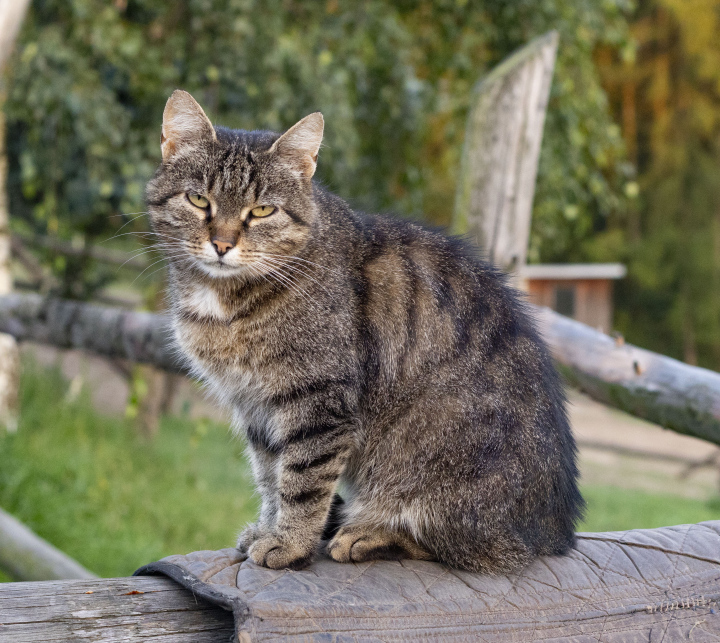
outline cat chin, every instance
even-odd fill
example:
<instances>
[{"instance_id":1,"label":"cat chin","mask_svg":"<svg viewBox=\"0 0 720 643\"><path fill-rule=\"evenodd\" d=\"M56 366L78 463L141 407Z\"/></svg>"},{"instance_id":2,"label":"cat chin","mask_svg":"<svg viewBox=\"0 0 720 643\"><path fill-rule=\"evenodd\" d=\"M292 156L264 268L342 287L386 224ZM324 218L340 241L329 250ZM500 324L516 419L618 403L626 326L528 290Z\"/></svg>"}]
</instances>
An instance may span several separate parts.
<instances>
[{"instance_id":1,"label":"cat chin","mask_svg":"<svg viewBox=\"0 0 720 643\"><path fill-rule=\"evenodd\" d=\"M207 275L217 279L237 277L251 277L252 273L248 266L243 265L239 266L229 266L225 264L215 263L217 264L210 264L196 260L196 265Z\"/></svg>"}]
</instances>

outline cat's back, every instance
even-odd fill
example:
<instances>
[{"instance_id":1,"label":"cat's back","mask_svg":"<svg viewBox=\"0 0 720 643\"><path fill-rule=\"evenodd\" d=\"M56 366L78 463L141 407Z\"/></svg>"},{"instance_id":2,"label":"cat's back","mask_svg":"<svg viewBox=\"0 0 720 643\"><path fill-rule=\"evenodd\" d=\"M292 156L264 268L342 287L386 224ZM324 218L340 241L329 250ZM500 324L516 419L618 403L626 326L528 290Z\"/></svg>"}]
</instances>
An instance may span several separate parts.
<instances>
[{"instance_id":1,"label":"cat's back","mask_svg":"<svg viewBox=\"0 0 720 643\"><path fill-rule=\"evenodd\" d=\"M355 318L366 336L366 341L394 374L402 367L406 376L433 363L474 357L514 359L511 354L521 350L543 360L546 352L536 332L521 295L508 285L506 276L480 257L479 251L463 238L449 236L411 221L385 215L372 215L354 212L336 197L329 196L321 202L333 221L332 245L340 246L335 259L346 273L354 292Z\"/></svg>"}]
</instances>

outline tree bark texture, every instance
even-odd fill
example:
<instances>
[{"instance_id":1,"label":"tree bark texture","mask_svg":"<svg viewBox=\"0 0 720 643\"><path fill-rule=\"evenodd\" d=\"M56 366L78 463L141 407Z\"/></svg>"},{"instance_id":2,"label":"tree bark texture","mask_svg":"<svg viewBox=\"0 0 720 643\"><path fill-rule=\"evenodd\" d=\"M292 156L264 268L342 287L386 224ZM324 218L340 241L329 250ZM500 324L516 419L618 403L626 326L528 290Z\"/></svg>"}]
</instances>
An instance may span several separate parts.
<instances>
[{"instance_id":1,"label":"tree bark texture","mask_svg":"<svg viewBox=\"0 0 720 643\"><path fill-rule=\"evenodd\" d=\"M629 345L546 308L530 306L559 366L569 382L599 401L678 432L720 444L720 373L684 364L674 359ZM82 349L113 358L122 358L178 373L184 370L171 341L170 321L167 316L92 305L71 301L47 299L37 295L14 294L0 298L0 332L10 333L17 339L47 343L62 348Z\"/></svg>"},{"instance_id":2,"label":"tree bark texture","mask_svg":"<svg viewBox=\"0 0 720 643\"><path fill-rule=\"evenodd\" d=\"M545 116L558 43L558 32L551 32L535 40L503 62L476 86L468 119L453 221L453 232L467 234L481 247L489 260L506 271L515 272L520 270L526 261L536 177Z\"/></svg>"},{"instance_id":3,"label":"tree bark texture","mask_svg":"<svg viewBox=\"0 0 720 643\"><path fill-rule=\"evenodd\" d=\"M535 308L542 334L550 346L554 357L567 381L599 401L672 430L720 444L720 374L624 343L621 339L612 338L590 327L545 308Z\"/></svg>"}]
</instances>

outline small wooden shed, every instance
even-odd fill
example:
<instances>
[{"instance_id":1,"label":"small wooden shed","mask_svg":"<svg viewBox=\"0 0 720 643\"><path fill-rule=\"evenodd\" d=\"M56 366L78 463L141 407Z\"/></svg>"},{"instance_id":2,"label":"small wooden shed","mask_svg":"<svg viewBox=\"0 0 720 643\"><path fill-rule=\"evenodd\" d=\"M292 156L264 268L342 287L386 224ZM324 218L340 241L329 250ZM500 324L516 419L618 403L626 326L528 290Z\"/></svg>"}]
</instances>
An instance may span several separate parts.
<instances>
[{"instance_id":1,"label":"small wooden shed","mask_svg":"<svg viewBox=\"0 0 720 643\"><path fill-rule=\"evenodd\" d=\"M626 268L623 264L613 263L603 264L540 264L523 266L520 272L520 285L528 293L530 301L536 305L550 308L561 314L574 319L606 333L612 330L613 306L612 302L613 280L623 278L626 274Z\"/></svg>"}]
</instances>

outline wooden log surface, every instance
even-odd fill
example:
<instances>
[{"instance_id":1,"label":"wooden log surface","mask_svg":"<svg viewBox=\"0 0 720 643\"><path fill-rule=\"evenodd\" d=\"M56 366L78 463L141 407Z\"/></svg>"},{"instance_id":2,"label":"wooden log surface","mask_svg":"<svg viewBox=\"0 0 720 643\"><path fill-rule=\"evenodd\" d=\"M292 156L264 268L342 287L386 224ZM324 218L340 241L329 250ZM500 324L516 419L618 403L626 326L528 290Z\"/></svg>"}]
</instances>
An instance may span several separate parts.
<instances>
[{"instance_id":1,"label":"wooden log surface","mask_svg":"<svg viewBox=\"0 0 720 643\"><path fill-rule=\"evenodd\" d=\"M0 643L26 643L70 641L101 641L105 643L123 643L149 641L156 643L227 643L234 636L233 614L194 595L190 591L166 577L134 577L126 578L0 584Z\"/></svg>"},{"instance_id":2,"label":"wooden log surface","mask_svg":"<svg viewBox=\"0 0 720 643\"><path fill-rule=\"evenodd\" d=\"M600 332L548 309L530 306L561 370L569 382L597 400L670 429L720 444L720 374L706 369L690 366L676 360L620 342ZM10 333L18 339L49 343L62 348L75 348L142 363L149 363L171 371L182 372L170 342L170 322L166 316L59 300L46 299L38 295L13 295L0 298L0 332Z\"/></svg>"},{"instance_id":3,"label":"wooden log surface","mask_svg":"<svg viewBox=\"0 0 720 643\"><path fill-rule=\"evenodd\" d=\"M17 580L32 581L58 579L88 579L96 577L93 573L37 535L11 515L0 509L0 568Z\"/></svg>"}]
</instances>

